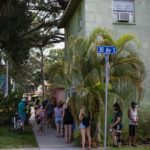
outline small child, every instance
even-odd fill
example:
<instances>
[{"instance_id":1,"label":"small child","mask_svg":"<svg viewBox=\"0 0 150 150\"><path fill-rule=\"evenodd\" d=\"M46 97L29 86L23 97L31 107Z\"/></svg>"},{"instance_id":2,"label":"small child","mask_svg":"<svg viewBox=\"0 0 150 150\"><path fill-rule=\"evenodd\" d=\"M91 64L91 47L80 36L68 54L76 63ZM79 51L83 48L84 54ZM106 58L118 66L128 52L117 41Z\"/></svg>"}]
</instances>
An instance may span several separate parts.
<instances>
[{"instance_id":1,"label":"small child","mask_svg":"<svg viewBox=\"0 0 150 150\"><path fill-rule=\"evenodd\" d=\"M45 111L41 105L40 110L38 115L38 119L40 123L39 124L39 132L41 136L43 134L44 136L45 128L45 118L46 120L45 115Z\"/></svg>"}]
</instances>

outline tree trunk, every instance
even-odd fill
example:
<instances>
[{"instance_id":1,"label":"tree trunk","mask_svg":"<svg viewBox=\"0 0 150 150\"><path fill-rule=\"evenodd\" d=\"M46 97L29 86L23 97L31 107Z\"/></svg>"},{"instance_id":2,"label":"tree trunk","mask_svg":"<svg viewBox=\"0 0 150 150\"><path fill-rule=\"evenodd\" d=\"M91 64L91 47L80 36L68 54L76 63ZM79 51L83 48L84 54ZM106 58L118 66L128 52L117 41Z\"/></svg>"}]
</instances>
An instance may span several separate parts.
<instances>
[{"instance_id":1,"label":"tree trunk","mask_svg":"<svg viewBox=\"0 0 150 150\"><path fill-rule=\"evenodd\" d=\"M44 100L45 96L45 87L44 82L45 78L44 71L44 59L43 50L44 49L40 48L41 56L41 71L42 85L42 100Z\"/></svg>"}]
</instances>

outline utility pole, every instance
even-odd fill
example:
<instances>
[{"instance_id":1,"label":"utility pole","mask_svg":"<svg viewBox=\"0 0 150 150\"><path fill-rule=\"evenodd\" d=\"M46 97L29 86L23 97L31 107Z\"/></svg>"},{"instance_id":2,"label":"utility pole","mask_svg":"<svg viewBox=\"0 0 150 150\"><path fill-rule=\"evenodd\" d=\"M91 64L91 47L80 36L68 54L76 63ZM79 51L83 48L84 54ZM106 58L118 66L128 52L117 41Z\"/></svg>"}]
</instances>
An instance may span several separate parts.
<instances>
[{"instance_id":1,"label":"utility pole","mask_svg":"<svg viewBox=\"0 0 150 150\"><path fill-rule=\"evenodd\" d=\"M9 86L8 83L9 85L8 81L9 77L8 76L8 68L9 70L8 65L8 61L7 59L6 66L6 83L5 96L6 98L8 95L9 90Z\"/></svg>"}]
</instances>

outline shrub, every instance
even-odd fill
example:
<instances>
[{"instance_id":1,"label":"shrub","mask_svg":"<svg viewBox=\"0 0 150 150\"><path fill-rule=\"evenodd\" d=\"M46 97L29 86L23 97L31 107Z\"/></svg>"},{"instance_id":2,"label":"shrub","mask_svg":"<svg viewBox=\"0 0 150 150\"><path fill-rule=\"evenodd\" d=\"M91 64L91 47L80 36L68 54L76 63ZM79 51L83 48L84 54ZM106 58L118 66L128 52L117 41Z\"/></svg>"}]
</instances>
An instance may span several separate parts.
<instances>
[{"instance_id":1,"label":"shrub","mask_svg":"<svg viewBox=\"0 0 150 150\"><path fill-rule=\"evenodd\" d=\"M5 98L2 93L1 95L0 93L0 124L7 124L9 120L17 111L18 103L20 99L20 96L21 94L14 92L15 93L10 93L9 96Z\"/></svg>"},{"instance_id":2,"label":"shrub","mask_svg":"<svg viewBox=\"0 0 150 150\"><path fill-rule=\"evenodd\" d=\"M138 132L137 136L138 140L142 143L145 143L150 142L150 132L149 128L150 122L150 116L149 118L150 114L149 108L142 108L141 110L140 108L139 115L139 119Z\"/></svg>"}]
</instances>

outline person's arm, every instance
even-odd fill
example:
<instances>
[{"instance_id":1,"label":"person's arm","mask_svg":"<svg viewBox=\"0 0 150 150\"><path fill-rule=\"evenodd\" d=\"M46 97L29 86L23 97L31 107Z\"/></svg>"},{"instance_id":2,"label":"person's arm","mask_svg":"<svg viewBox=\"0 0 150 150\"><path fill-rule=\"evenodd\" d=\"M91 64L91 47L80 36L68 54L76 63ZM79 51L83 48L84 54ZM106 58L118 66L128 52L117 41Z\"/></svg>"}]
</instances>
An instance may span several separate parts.
<instances>
[{"instance_id":1,"label":"person's arm","mask_svg":"<svg viewBox=\"0 0 150 150\"><path fill-rule=\"evenodd\" d=\"M56 115L56 106L54 109L54 118Z\"/></svg>"},{"instance_id":2,"label":"person's arm","mask_svg":"<svg viewBox=\"0 0 150 150\"><path fill-rule=\"evenodd\" d=\"M136 119L136 123L137 125L139 121L138 112L136 109L137 113Z\"/></svg>"},{"instance_id":3,"label":"person's arm","mask_svg":"<svg viewBox=\"0 0 150 150\"><path fill-rule=\"evenodd\" d=\"M129 107L128 112L128 118L131 120L133 120L131 116L131 109Z\"/></svg>"},{"instance_id":4,"label":"person's arm","mask_svg":"<svg viewBox=\"0 0 150 150\"><path fill-rule=\"evenodd\" d=\"M116 121L115 122L111 124L111 128L115 127L121 120L121 117L118 116Z\"/></svg>"},{"instance_id":5,"label":"person's arm","mask_svg":"<svg viewBox=\"0 0 150 150\"><path fill-rule=\"evenodd\" d=\"M83 118L83 113L84 115L83 110L84 109L81 109L79 115L79 120L81 121Z\"/></svg>"},{"instance_id":6,"label":"person's arm","mask_svg":"<svg viewBox=\"0 0 150 150\"><path fill-rule=\"evenodd\" d=\"M65 114L65 107L63 107L62 112L62 120L64 118Z\"/></svg>"}]
</instances>

